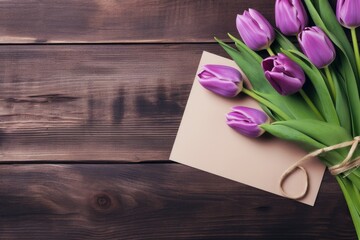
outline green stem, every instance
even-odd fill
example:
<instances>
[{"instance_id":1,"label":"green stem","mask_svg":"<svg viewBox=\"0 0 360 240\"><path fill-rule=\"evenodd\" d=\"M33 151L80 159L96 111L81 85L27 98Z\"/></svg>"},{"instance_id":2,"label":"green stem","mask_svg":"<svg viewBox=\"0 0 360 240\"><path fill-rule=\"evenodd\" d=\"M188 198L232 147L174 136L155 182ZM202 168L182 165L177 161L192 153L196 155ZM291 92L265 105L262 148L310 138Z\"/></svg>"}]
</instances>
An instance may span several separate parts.
<instances>
[{"instance_id":1,"label":"green stem","mask_svg":"<svg viewBox=\"0 0 360 240\"><path fill-rule=\"evenodd\" d=\"M268 51L268 52L270 56L274 56L275 54L269 46L268 48L265 49Z\"/></svg>"},{"instance_id":2,"label":"green stem","mask_svg":"<svg viewBox=\"0 0 360 240\"><path fill-rule=\"evenodd\" d=\"M351 186L349 185L352 184L348 182L346 178L341 178L340 176L336 176L336 180L337 180L341 189L343 193L348 206L349 211L352 218L353 222L357 235L358 239L360 239L360 219L359 214L356 209L354 201L359 201L359 199L356 199L349 191Z\"/></svg>"},{"instance_id":3,"label":"green stem","mask_svg":"<svg viewBox=\"0 0 360 240\"><path fill-rule=\"evenodd\" d=\"M355 57L357 66L358 75L360 78L360 61L359 48L357 38L356 32L356 28L351 28L351 32L353 47Z\"/></svg>"},{"instance_id":4,"label":"green stem","mask_svg":"<svg viewBox=\"0 0 360 240\"><path fill-rule=\"evenodd\" d=\"M325 71L327 81L328 85L328 86L330 89L330 91L332 95L334 102L336 99L336 92L334 82L329 69L327 65L324 69Z\"/></svg>"},{"instance_id":5,"label":"green stem","mask_svg":"<svg viewBox=\"0 0 360 240\"><path fill-rule=\"evenodd\" d=\"M264 105L274 112L275 113L284 120L289 120L292 119L279 108L269 101L258 95L252 91L248 89L244 88L242 90L243 94L244 93L251 97L260 103Z\"/></svg>"},{"instance_id":6,"label":"green stem","mask_svg":"<svg viewBox=\"0 0 360 240\"><path fill-rule=\"evenodd\" d=\"M305 92L301 89L300 92L301 95L305 101L314 113L316 114L319 119L320 120L325 121L323 117L317 108Z\"/></svg>"}]
</instances>

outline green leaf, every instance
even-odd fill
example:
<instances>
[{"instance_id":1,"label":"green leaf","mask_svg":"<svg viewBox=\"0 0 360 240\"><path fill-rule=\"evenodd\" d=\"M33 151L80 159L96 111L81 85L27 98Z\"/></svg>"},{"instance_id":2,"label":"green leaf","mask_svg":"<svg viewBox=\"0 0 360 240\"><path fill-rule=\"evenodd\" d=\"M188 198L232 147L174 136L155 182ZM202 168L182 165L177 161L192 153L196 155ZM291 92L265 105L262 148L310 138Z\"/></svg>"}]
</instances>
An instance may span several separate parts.
<instances>
[{"instance_id":1,"label":"green leaf","mask_svg":"<svg viewBox=\"0 0 360 240\"><path fill-rule=\"evenodd\" d=\"M302 68L311 81L313 85L320 100L321 106L320 111L327 121L334 124L339 124L339 120L337 116L336 110L325 82L321 73L308 59L305 55L296 50L289 50L289 51L282 49L283 53L286 55L302 67Z\"/></svg>"},{"instance_id":2,"label":"green leaf","mask_svg":"<svg viewBox=\"0 0 360 240\"><path fill-rule=\"evenodd\" d=\"M331 146L343 142L347 141L352 140L352 136L343 128L339 126L316 120L311 120L293 120L287 121L275 122L274 125L281 125L289 127L298 131L310 137L316 141L326 146ZM348 152L348 149L342 148L335 151L342 156L346 156ZM339 159L329 159L332 161L332 165L338 164ZM343 157L340 160L341 161L345 158Z\"/></svg>"},{"instance_id":3,"label":"green leaf","mask_svg":"<svg viewBox=\"0 0 360 240\"><path fill-rule=\"evenodd\" d=\"M354 136L360 135L360 101L359 94L354 73L345 55L344 56L340 50L338 56L335 60L331 67L337 75L338 78L344 80L344 85L348 98L348 103L351 114L353 126L353 132Z\"/></svg>"},{"instance_id":4,"label":"green leaf","mask_svg":"<svg viewBox=\"0 0 360 240\"><path fill-rule=\"evenodd\" d=\"M301 132L306 135L310 137L320 143L326 146L331 146L343 142L347 141L352 140L352 136L343 127L325 122L316 120L305 119L301 120L293 120L277 122L273 123L275 125L280 125L289 127Z\"/></svg>"},{"instance_id":5,"label":"green leaf","mask_svg":"<svg viewBox=\"0 0 360 240\"><path fill-rule=\"evenodd\" d=\"M349 178L349 179L353 178L354 180L355 181L351 180L353 186L351 194L353 194L353 199L360 199L360 195L359 190L360 186L360 182L358 178L358 177L355 176L357 175L353 175L347 178ZM358 214L360 214L360 206L358 202L355 205L356 209Z\"/></svg>"},{"instance_id":6,"label":"green leaf","mask_svg":"<svg viewBox=\"0 0 360 240\"><path fill-rule=\"evenodd\" d=\"M297 50L296 46L286 37L279 32L280 31L275 30L276 32L276 36L275 40L271 46L274 51L278 53L281 52L281 49L290 50Z\"/></svg>"},{"instance_id":7,"label":"green leaf","mask_svg":"<svg viewBox=\"0 0 360 240\"><path fill-rule=\"evenodd\" d=\"M297 143L301 145L304 149L308 151L312 151L323 148L327 146L319 142L307 135L291 127L281 124L281 122L276 122L280 124L264 124L260 127L267 132L278 138L280 138L288 141L292 141ZM342 161L345 158L336 151L332 151L322 155L325 156L321 159L326 166L331 166L338 162Z\"/></svg>"},{"instance_id":8,"label":"green leaf","mask_svg":"<svg viewBox=\"0 0 360 240\"><path fill-rule=\"evenodd\" d=\"M286 140L290 140L299 142L303 143L307 143L315 149L319 149L325 147L334 145L343 142L347 141L352 140L352 136L347 132L347 130L339 126L328 123L322 121L309 119L303 119L301 120L280 121L272 123L272 127L276 126L280 126L282 131L286 131L287 132L278 133L275 136L282 138ZM327 153L323 155L325 157L321 160L325 160L331 166L335 165L342 161L348 153L348 149L342 148ZM290 132L291 134L292 139L288 137ZM263 128L267 131L269 129ZM270 133L274 135L272 131ZM300 132L303 135L299 135ZM295 134L296 138L293 138Z\"/></svg>"},{"instance_id":9,"label":"green leaf","mask_svg":"<svg viewBox=\"0 0 360 240\"><path fill-rule=\"evenodd\" d=\"M360 107L359 88L360 86L356 79L359 79L356 69L357 70L355 58L352 47L342 27L337 21L332 9L328 1L316 0L306 0L305 2L312 17L315 23L322 28L329 37L338 48L336 61L331 65L346 83L346 88L348 96L349 107L352 115L353 131L353 135L360 135Z\"/></svg>"},{"instance_id":10,"label":"green leaf","mask_svg":"<svg viewBox=\"0 0 360 240\"><path fill-rule=\"evenodd\" d=\"M246 52L252 56L260 65L263 59L262 57L248 47L241 41L230 34L228 32L228 36L234 41L236 46L239 50L241 52L245 51Z\"/></svg>"},{"instance_id":11,"label":"green leaf","mask_svg":"<svg viewBox=\"0 0 360 240\"><path fill-rule=\"evenodd\" d=\"M317 119L317 117L314 112L310 110L308 106L300 95L296 94L287 96L282 96L278 94L270 94L258 92L256 91L257 94L266 99L272 102L280 103L284 107L283 108L288 109L288 115L289 115L295 119Z\"/></svg>"},{"instance_id":12,"label":"green leaf","mask_svg":"<svg viewBox=\"0 0 360 240\"><path fill-rule=\"evenodd\" d=\"M353 196L350 192L349 190L351 187L351 182L345 178L343 178L339 176L336 177L336 178L343 193L349 209L356 231L358 237L360 240L360 216L357 211L355 205L358 201L358 199Z\"/></svg>"},{"instance_id":13,"label":"green leaf","mask_svg":"<svg viewBox=\"0 0 360 240\"><path fill-rule=\"evenodd\" d=\"M352 132L352 119L348 104L347 90L346 89L345 82L343 79L339 79L337 78L342 76L337 76L332 69L330 69L334 82L337 96L336 99L335 107L337 112L338 118L339 116L340 125L344 128L350 133Z\"/></svg>"},{"instance_id":14,"label":"green leaf","mask_svg":"<svg viewBox=\"0 0 360 240\"><path fill-rule=\"evenodd\" d=\"M295 129L285 125L281 124L283 122L276 122L272 124L262 124L261 127L263 129L267 132L274 136L285 140L292 141L302 144L307 150L311 151L325 147L327 147L325 145L315 140L303 133Z\"/></svg>"},{"instance_id":15,"label":"green leaf","mask_svg":"<svg viewBox=\"0 0 360 240\"><path fill-rule=\"evenodd\" d=\"M263 104L259 104L264 112L272 119L280 119L280 116L278 116L274 113L268 108L264 105Z\"/></svg>"}]
</instances>

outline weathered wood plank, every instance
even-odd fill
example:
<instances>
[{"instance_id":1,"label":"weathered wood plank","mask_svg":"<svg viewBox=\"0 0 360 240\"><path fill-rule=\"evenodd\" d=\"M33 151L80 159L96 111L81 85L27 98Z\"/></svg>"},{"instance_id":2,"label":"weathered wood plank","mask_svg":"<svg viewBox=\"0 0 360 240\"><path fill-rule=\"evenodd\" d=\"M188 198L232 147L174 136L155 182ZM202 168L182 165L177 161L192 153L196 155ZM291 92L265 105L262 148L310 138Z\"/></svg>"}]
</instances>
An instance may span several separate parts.
<instances>
[{"instance_id":1,"label":"weathered wood plank","mask_svg":"<svg viewBox=\"0 0 360 240\"><path fill-rule=\"evenodd\" d=\"M213 42L214 35L227 40L226 32L236 34L235 22L236 14L250 7L259 9L268 18L273 22L273 4L266 1L228 0L105 0L54 0L50 1L34 0L2 0L0 4L0 43L54 43L103 42Z\"/></svg>"},{"instance_id":2,"label":"weathered wood plank","mask_svg":"<svg viewBox=\"0 0 360 240\"><path fill-rule=\"evenodd\" d=\"M170 152L196 71L202 51L207 50L225 55L220 47L215 44L151 45L138 45L80 45L70 46L66 45L34 46L4 46L0 47L0 125L0 160L125 160L134 161L168 159Z\"/></svg>"},{"instance_id":3,"label":"weathered wood plank","mask_svg":"<svg viewBox=\"0 0 360 240\"><path fill-rule=\"evenodd\" d=\"M151 164L45 165L30 165L2 165L0 169L0 239L7 239L216 239L328 239L356 239L355 234L345 202L337 185L333 178L327 174L315 207L311 207L289 200L216 176L177 164Z\"/></svg>"}]
</instances>

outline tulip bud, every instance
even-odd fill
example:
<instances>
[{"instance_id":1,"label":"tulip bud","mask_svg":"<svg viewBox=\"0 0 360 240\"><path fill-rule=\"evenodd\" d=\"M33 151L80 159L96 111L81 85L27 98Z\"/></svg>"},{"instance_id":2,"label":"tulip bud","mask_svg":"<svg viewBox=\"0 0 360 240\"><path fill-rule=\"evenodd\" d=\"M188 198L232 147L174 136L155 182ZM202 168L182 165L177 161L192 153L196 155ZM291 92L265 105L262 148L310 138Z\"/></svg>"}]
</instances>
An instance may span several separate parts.
<instances>
[{"instance_id":1,"label":"tulip bud","mask_svg":"<svg viewBox=\"0 0 360 240\"><path fill-rule=\"evenodd\" d=\"M360 0L338 0L337 2L336 11L336 15L338 20L340 24L347 28L355 28L359 26L360 26L360 13L359 15L360 7Z\"/></svg>"},{"instance_id":2,"label":"tulip bud","mask_svg":"<svg viewBox=\"0 0 360 240\"><path fill-rule=\"evenodd\" d=\"M271 120L265 113L257 109L240 106L233 107L231 112L226 115L227 121L228 126L229 126L238 132L246 136L251 137L258 137L264 133L265 131L259 127L262 124L267 123Z\"/></svg>"},{"instance_id":3,"label":"tulip bud","mask_svg":"<svg viewBox=\"0 0 360 240\"><path fill-rule=\"evenodd\" d=\"M247 12L246 9L242 15L237 15L236 24L240 35L242 39L247 46L253 50L260 50L268 48L274 40L275 36L274 30L270 23L257 11L253 9L249 9Z\"/></svg>"},{"instance_id":4,"label":"tulip bud","mask_svg":"<svg viewBox=\"0 0 360 240\"><path fill-rule=\"evenodd\" d=\"M241 92L243 86L243 82L241 73L236 69L228 66L222 65L215 65L209 64L203 66L201 71L198 75L200 84L205 88L219 95L226 97L234 97Z\"/></svg>"},{"instance_id":5,"label":"tulip bud","mask_svg":"<svg viewBox=\"0 0 360 240\"><path fill-rule=\"evenodd\" d=\"M277 28L279 28L282 33L289 36L293 35L297 35L300 31L304 29L307 24L308 20L307 14L303 5L300 0L276 0L275 7L275 19Z\"/></svg>"},{"instance_id":6,"label":"tulip bud","mask_svg":"<svg viewBox=\"0 0 360 240\"><path fill-rule=\"evenodd\" d=\"M267 58L263 60L262 65L266 78L273 87L278 92L282 95L289 95L297 92L301 89L305 82L305 76L304 72L301 67L285 55L280 53L276 56L272 56Z\"/></svg>"},{"instance_id":7,"label":"tulip bud","mask_svg":"<svg viewBox=\"0 0 360 240\"><path fill-rule=\"evenodd\" d=\"M336 56L335 48L334 48L333 44L325 33L318 27L314 26L315 27L306 27L303 31L299 33L298 38L299 43L301 48L304 53L317 68L323 68L327 66L332 63Z\"/></svg>"}]
</instances>

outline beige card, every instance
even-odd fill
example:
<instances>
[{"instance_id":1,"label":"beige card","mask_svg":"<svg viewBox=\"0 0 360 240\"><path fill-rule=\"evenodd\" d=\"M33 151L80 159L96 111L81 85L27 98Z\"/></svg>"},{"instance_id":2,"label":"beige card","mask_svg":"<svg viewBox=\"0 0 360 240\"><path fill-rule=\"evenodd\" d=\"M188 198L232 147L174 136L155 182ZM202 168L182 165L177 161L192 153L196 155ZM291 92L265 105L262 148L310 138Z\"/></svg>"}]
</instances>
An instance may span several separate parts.
<instances>
[{"instance_id":1,"label":"beige card","mask_svg":"<svg viewBox=\"0 0 360 240\"><path fill-rule=\"evenodd\" d=\"M260 108L257 103L247 97L243 97L232 99L226 99L216 95L204 89L195 76L195 79L179 129L171 154L170 159L177 162L261 189L276 194L281 195L278 184L281 174L293 163L307 154L293 143L287 142L271 137L262 137L255 139L244 137L227 126L225 116L230 110L232 106L242 105ZM309 175L309 190L306 196L299 201L313 206L319 189L325 168L319 160L315 159L304 165ZM287 179L284 185L286 191L290 194L298 195L304 187L305 179L303 172L297 171ZM199 66L198 72L203 64L221 64L239 68L233 61L204 51Z\"/></svg>"}]
</instances>

